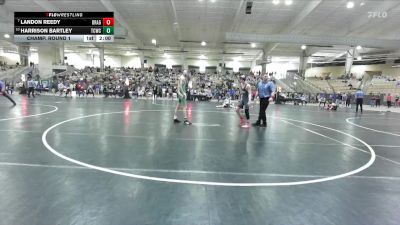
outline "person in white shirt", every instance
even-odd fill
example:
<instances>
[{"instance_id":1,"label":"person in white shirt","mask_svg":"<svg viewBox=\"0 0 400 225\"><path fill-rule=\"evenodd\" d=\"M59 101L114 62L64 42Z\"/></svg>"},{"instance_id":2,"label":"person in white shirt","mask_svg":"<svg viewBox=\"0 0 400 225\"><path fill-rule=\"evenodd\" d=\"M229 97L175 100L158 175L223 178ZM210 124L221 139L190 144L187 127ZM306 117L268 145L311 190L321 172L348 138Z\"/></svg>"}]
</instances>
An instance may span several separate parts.
<instances>
[{"instance_id":1,"label":"person in white shirt","mask_svg":"<svg viewBox=\"0 0 400 225\"><path fill-rule=\"evenodd\" d=\"M59 96L62 96L62 94L64 90L64 86L62 82L59 82L58 86Z\"/></svg>"}]
</instances>

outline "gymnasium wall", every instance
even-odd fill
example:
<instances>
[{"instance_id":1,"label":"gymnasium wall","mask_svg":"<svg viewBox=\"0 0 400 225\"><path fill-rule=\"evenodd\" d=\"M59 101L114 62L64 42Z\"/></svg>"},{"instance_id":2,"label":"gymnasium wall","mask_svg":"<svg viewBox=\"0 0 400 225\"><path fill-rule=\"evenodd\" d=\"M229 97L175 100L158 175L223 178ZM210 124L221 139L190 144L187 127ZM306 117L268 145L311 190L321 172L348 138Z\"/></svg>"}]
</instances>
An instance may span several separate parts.
<instances>
[{"instance_id":1,"label":"gymnasium wall","mask_svg":"<svg viewBox=\"0 0 400 225\"><path fill-rule=\"evenodd\" d=\"M116 55L105 55L104 58L105 59L104 64L105 66L116 67L122 67L123 65L122 60L123 62L122 57L124 56Z\"/></svg>"},{"instance_id":2,"label":"gymnasium wall","mask_svg":"<svg viewBox=\"0 0 400 225\"><path fill-rule=\"evenodd\" d=\"M98 55L89 54L85 53L64 53L65 57L67 57L67 60L64 61L70 65L74 65L73 66L78 69L82 69L86 67L87 66L94 67L92 66L98 67L100 66L100 62L99 57Z\"/></svg>"},{"instance_id":3,"label":"gymnasium wall","mask_svg":"<svg viewBox=\"0 0 400 225\"><path fill-rule=\"evenodd\" d=\"M400 68L394 68L393 69L392 64L378 64L374 65L353 65L351 71L357 78L361 78L365 71L382 71L382 75L395 76L400 76ZM344 74L344 66L334 66L330 67L318 67L308 68L306 71L305 76L308 77L314 77L316 74L318 78L319 77L323 74L332 73L331 76L333 78L337 78Z\"/></svg>"},{"instance_id":4,"label":"gymnasium wall","mask_svg":"<svg viewBox=\"0 0 400 225\"><path fill-rule=\"evenodd\" d=\"M68 59L64 61L70 65L74 65L75 68L81 69L87 67L85 66L96 67L100 67L100 62L99 55L95 54L79 53L65 53L66 58ZM105 55L104 58L105 59L104 64L106 66L115 67L119 67L123 66L123 60L124 62L123 56L113 55Z\"/></svg>"},{"instance_id":5,"label":"gymnasium wall","mask_svg":"<svg viewBox=\"0 0 400 225\"><path fill-rule=\"evenodd\" d=\"M39 62L39 57L38 52L30 52L28 58L28 62L33 62L34 64L38 64Z\"/></svg>"},{"instance_id":6,"label":"gymnasium wall","mask_svg":"<svg viewBox=\"0 0 400 225\"><path fill-rule=\"evenodd\" d=\"M326 74L331 74L331 78L335 78L339 77L344 74L345 67L343 66L333 66L331 67L314 67L306 69L305 73L305 77L316 77L314 76L320 77L325 75Z\"/></svg>"},{"instance_id":7,"label":"gymnasium wall","mask_svg":"<svg viewBox=\"0 0 400 225\"><path fill-rule=\"evenodd\" d=\"M220 61L212 60L204 60L188 59L185 64L187 65L197 66L200 68L200 72L204 72L206 67L212 66L216 66L218 69ZM172 58L166 59L168 58L155 58L153 59L149 59L148 61L148 65L154 66L154 64L162 64L166 65L167 68L172 68L173 65L182 65L184 64L181 59ZM233 68L234 72L238 72L240 67L251 67L251 62L233 61L226 61L225 63L226 67Z\"/></svg>"},{"instance_id":8,"label":"gymnasium wall","mask_svg":"<svg viewBox=\"0 0 400 225\"><path fill-rule=\"evenodd\" d=\"M87 66L94 67L99 67L100 63L99 54L94 54L71 52L65 52L64 56L68 58L65 62L76 67L74 68L82 69ZM123 66L128 67L141 68L140 59L137 55L127 56L109 55L105 54L105 59L104 66L119 67ZM145 57L147 60L147 66L151 66L154 67L154 64L163 64L170 68L174 65L183 65L184 63L179 58L158 58L150 59ZM200 67L200 71L205 71L205 68L211 66L215 66L220 70L219 64L221 61L214 60L188 59L186 62L186 66L191 65ZM240 67L250 67L253 71L257 71L261 70L261 66L254 67L251 62L237 61L230 60L225 62L226 67L233 68L233 72L238 72ZM0 61L5 61L10 65L19 62L19 55L12 53L0 53ZM268 71L287 73L286 70L295 68L292 66L286 67L286 65L276 64L268 64ZM36 64L40 64L39 59L39 55L36 51L29 55L29 62L33 62ZM48 55L47 59L54 59L53 54L45 54L41 58Z\"/></svg>"},{"instance_id":9,"label":"gymnasium wall","mask_svg":"<svg viewBox=\"0 0 400 225\"><path fill-rule=\"evenodd\" d=\"M18 53L8 53L0 52L0 61L5 62L9 65L14 65L18 62L20 62L20 58Z\"/></svg>"},{"instance_id":10,"label":"gymnasium wall","mask_svg":"<svg viewBox=\"0 0 400 225\"><path fill-rule=\"evenodd\" d=\"M141 67L140 57L134 56L122 56L122 66L128 67L139 68Z\"/></svg>"}]
</instances>

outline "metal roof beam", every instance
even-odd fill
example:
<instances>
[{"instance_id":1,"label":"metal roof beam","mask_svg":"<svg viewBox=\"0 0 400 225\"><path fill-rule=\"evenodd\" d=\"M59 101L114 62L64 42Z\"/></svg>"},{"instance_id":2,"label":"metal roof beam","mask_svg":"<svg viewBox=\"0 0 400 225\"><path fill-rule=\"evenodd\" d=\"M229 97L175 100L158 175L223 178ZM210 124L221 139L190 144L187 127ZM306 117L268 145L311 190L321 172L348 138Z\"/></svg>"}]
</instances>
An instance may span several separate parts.
<instances>
[{"instance_id":1,"label":"metal roof beam","mask_svg":"<svg viewBox=\"0 0 400 225\"><path fill-rule=\"evenodd\" d=\"M348 26L347 25L348 29L345 35L347 36L354 33L363 26L369 23L371 23L371 19L368 14L364 16L361 16ZM399 10L396 8L400 6L400 2L394 1L381 1L381 5L377 8L372 11L377 12L387 12L388 15L391 15L391 12L394 11ZM387 21L382 19L381 18L380 23L384 23ZM395 5L392 4L396 3L395 4ZM396 14L395 11L394 14Z\"/></svg>"},{"instance_id":2,"label":"metal roof beam","mask_svg":"<svg viewBox=\"0 0 400 225\"><path fill-rule=\"evenodd\" d=\"M311 1L305 6L301 12L297 14L297 16L292 19L287 25L278 32L278 34L291 33L292 33L293 29L297 26L323 1L321 0L317 0L315 1ZM278 43L270 43L265 46L264 45L263 51L264 55L268 55L280 44Z\"/></svg>"},{"instance_id":3,"label":"metal roof beam","mask_svg":"<svg viewBox=\"0 0 400 225\"><path fill-rule=\"evenodd\" d=\"M373 39L365 38L342 37L336 36L320 36L298 35L263 35L259 34L237 33L228 32L225 36L227 41L253 42L260 43L290 43L312 45L338 45L355 46L360 45L364 47L377 48L400 49L400 40Z\"/></svg>"},{"instance_id":4,"label":"metal roof beam","mask_svg":"<svg viewBox=\"0 0 400 225\"><path fill-rule=\"evenodd\" d=\"M47 11L59 11L58 7L57 7L52 3L47 0L34 0L33 2L35 3Z\"/></svg>"},{"instance_id":5,"label":"metal roof beam","mask_svg":"<svg viewBox=\"0 0 400 225\"><path fill-rule=\"evenodd\" d=\"M135 36L133 31L128 24L121 15L116 8L112 5L111 1L107 0L100 0L100 2L104 5L107 10L112 11L114 12L114 16L115 20L119 22L128 32L128 36L131 41L139 47L143 47L144 45L142 41L138 38Z\"/></svg>"},{"instance_id":6,"label":"metal roof beam","mask_svg":"<svg viewBox=\"0 0 400 225\"><path fill-rule=\"evenodd\" d=\"M292 33L293 29L297 26L316 8L321 4L322 0L313 0L315 1L310 1L303 9L303 10L298 13L296 17L295 17L283 28L278 33L282 34L285 33Z\"/></svg>"}]
</instances>

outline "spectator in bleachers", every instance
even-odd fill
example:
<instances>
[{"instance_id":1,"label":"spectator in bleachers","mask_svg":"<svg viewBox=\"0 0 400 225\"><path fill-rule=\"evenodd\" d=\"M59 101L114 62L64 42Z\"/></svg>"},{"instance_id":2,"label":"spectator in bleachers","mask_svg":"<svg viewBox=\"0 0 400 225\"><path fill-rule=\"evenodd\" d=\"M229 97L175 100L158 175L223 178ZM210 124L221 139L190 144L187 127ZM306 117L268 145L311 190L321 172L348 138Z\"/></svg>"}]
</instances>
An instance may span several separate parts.
<instances>
[{"instance_id":1,"label":"spectator in bleachers","mask_svg":"<svg viewBox=\"0 0 400 225\"><path fill-rule=\"evenodd\" d=\"M370 95L370 105L371 107L375 106L376 100L375 96L374 96L372 92Z\"/></svg>"},{"instance_id":2,"label":"spectator in bleachers","mask_svg":"<svg viewBox=\"0 0 400 225\"><path fill-rule=\"evenodd\" d=\"M392 105L393 98L389 92L386 98L388 108L390 108Z\"/></svg>"},{"instance_id":3,"label":"spectator in bleachers","mask_svg":"<svg viewBox=\"0 0 400 225\"><path fill-rule=\"evenodd\" d=\"M347 96L346 103L346 107L350 107L351 100L351 96L352 97L350 93L348 93Z\"/></svg>"},{"instance_id":4,"label":"spectator in bleachers","mask_svg":"<svg viewBox=\"0 0 400 225\"><path fill-rule=\"evenodd\" d=\"M341 101L342 97L341 93L338 93L336 100L336 105L339 105Z\"/></svg>"},{"instance_id":5,"label":"spectator in bleachers","mask_svg":"<svg viewBox=\"0 0 400 225\"><path fill-rule=\"evenodd\" d=\"M342 104L346 104L347 99L348 97L346 93L345 92L342 96L342 100L341 98L342 102ZM347 105L346 106L347 108Z\"/></svg>"},{"instance_id":6,"label":"spectator in bleachers","mask_svg":"<svg viewBox=\"0 0 400 225\"><path fill-rule=\"evenodd\" d=\"M12 95L14 90L14 85L11 83L7 83L6 86L6 90L7 94L8 94Z\"/></svg>"},{"instance_id":7,"label":"spectator in bleachers","mask_svg":"<svg viewBox=\"0 0 400 225\"><path fill-rule=\"evenodd\" d=\"M381 98L380 94L379 94L375 96L375 107L380 107L381 103Z\"/></svg>"},{"instance_id":8,"label":"spectator in bleachers","mask_svg":"<svg viewBox=\"0 0 400 225\"><path fill-rule=\"evenodd\" d=\"M302 106L305 105L307 105L308 99L307 101L306 95L303 95L300 97Z\"/></svg>"},{"instance_id":9,"label":"spectator in bleachers","mask_svg":"<svg viewBox=\"0 0 400 225\"><path fill-rule=\"evenodd\" d=\"M319 106L320 108L322 103L324 108L326 104L326 93L321 93L319 96Z\"/></svg>"},{"instance_id":10,"label":"spectator in bleachers","mask_svg":"<svg viewBox=\"0 0 400 225\"><path fill-rule=\"evenodd\" d=\"M67 80L64 82L65 98L69 97L68 96L68 94L70 94L72 98L72 89L74 88L71 88L72 82L71 84L69 80Z\"/></svg>"},{"instance_id":11,"label":"spectator in bleachers","mask_svg":"<svg viewBox=\"0 0 400 225\"><path fill-rule=\"evenodd\" d=\"M152 92L153 96L152 94L154 102L156 100L157 100L158 91L158 87L159 86L155 85L153 87L153 94Z\"/></svg>"},{"instance_id":12,"label":"spectator in bleachers","mask_svg":"<svg viewBox=\"0 0 400 225\"><path fill-rule=\"evenodd\" d=\"M62 96L62 94L64 90L64 85L61 80L60 82L59 80L58 88L59 96Z\"/></svg>"},{"instance_id":13,"label":"spectator in bleachers","mask_svg":"<svg viewBox=\"0 0 400 225\"><path fill-rule=\"evenodd\" d=\"M77 92L79 98L82 94L83 98L85 96L85 92L84 83L82 82L78 82L75 87L76 92Z\"/></svg>"},{"instance_id":14,"label":"spectator in bleachers","mask_svg":"<svg viewBox=\"0 0 400 225\"><path fill-rule=\"evenodd\" d=\"M93 85L88 85L87 89L86 90L86 99L89 94L91 94L94 98L95 96L95 92L92 86Z\"/></svg>"}]
</instances>

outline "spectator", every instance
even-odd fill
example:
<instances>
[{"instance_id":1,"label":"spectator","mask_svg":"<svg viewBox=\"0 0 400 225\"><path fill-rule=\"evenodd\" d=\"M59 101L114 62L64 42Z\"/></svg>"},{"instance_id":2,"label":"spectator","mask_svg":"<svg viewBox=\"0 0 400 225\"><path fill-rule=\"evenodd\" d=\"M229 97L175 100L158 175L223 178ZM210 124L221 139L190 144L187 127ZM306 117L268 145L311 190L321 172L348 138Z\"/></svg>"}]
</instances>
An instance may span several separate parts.
<instances>
[{"instance_id":1,"label":"spectator","mask_svg":"<svg viewBox=\"0 0 400 225\"><path fill-rule=\"evenodd\" d=\"M387 102L388 109L389 108L391 107L393 98L392 97L390 93L389 93L386 98Z\"/></svg>"}]
</instances>

